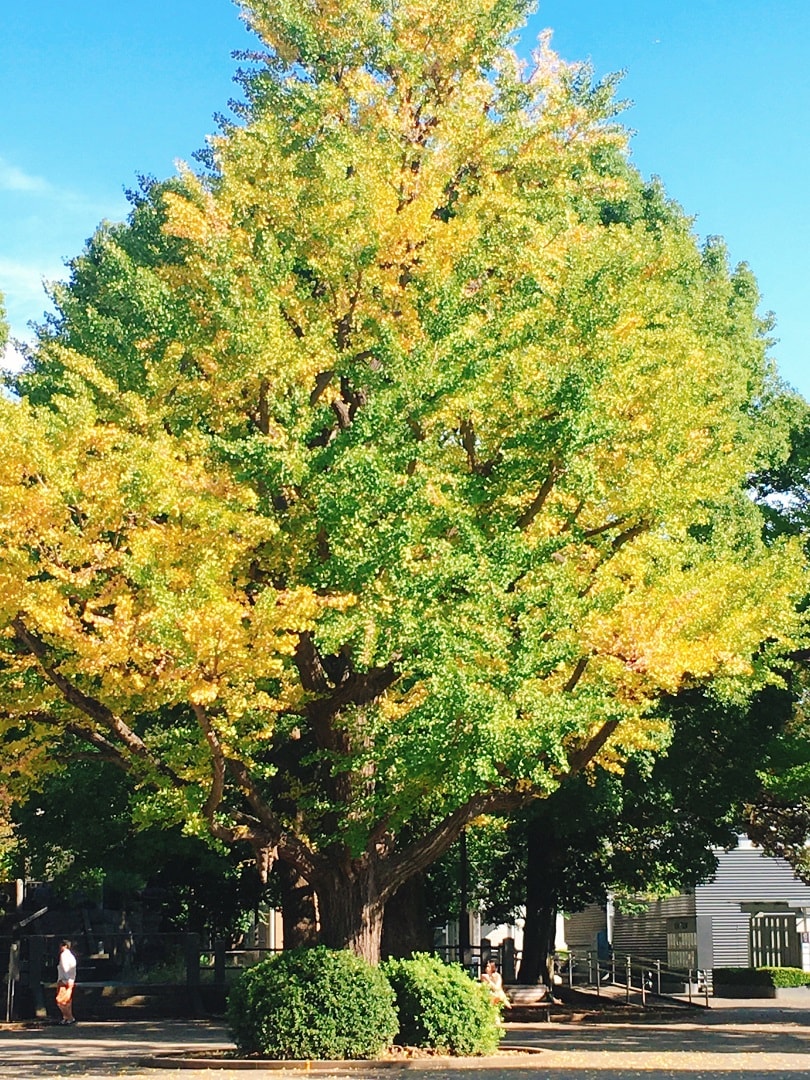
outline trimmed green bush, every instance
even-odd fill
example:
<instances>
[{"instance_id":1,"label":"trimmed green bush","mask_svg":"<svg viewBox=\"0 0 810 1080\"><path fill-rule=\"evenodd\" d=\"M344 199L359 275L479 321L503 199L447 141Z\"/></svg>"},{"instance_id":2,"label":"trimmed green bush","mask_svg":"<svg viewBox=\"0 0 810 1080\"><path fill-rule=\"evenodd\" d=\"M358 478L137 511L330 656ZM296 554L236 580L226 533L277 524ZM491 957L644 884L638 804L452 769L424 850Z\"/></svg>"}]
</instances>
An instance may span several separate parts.
<instances>
[{"instance_id":1,"label":"trimmed green bush","mask_svg":"<svg viewBox=\"0 0 810 1080\"><path fill-rule=\"evenodd\" d=\"M810 973L797 968L789 967L772 967L750 968L737 967L739 968L715 968L713 974L713 980L715 987L723 985L730 986L741 986L783 988L810 986Z\"/></svg>"},{"instance_id":2,"label":"trimmed green bush","mask_svg":"<svg viewBox=\"0 0 810 1080\"><path fill-rule=\"evenodd\" d=\"M436 957L425 954L418 954L408 960L392 959L381 965L394 990L400 1021L400 1030L396 1040L399 1044L430 1048L460 1056L483 1055L494 1052L499 1042L499 1010L492 1002L487 990L468 976L459 966L446 964Z\"/></svg>"},{"instance_id":3,"label":"trimmed green bush","mask_svg":"<svg viewBox=\"0 0 810 1080\"><path fill-rule=\"evenodd\" d=\"M810 985L810 972L806 972L800 969L791 967L766 967L757 970L765 972L771 979L770 985L776 988L788 988L801 987Z\"/></svg>"},{"instance_id":4,"label":"trimmed green bush","mask_svg":"<svg viewBox=\"0 0 810 1080\"><path fill-rule=\"evenodd\" d=\"M241 1053L283 1060L364 1059L377 1057L392 1042L398 1028L392 988L383 973L348 951L337 951L319 947L282 952L246 970L229 995L227 1018L232 1036Z\"/></svg>"}]
</instances>

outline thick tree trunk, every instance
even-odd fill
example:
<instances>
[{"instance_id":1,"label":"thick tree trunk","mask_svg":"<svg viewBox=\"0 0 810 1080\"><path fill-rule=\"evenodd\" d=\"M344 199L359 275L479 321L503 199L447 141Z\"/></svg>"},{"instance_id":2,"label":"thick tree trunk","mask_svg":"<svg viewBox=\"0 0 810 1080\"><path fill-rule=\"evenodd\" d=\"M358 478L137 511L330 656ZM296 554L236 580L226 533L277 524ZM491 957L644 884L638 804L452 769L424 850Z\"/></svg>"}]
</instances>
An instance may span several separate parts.
<instances>
[{"instance_id":1,"label":"thick tree trunk","mask_svg":"<svg viewBox=\"0 0 810 1080\"><path fill-rule=\"evenodd\" d=\"M384 902L380 895L374 866L359 860L343 871L335 870L315 885L321 924L321 942L331 948L349 949L373 965L380 961Z\"/></svg>"},{"instance_id":2,"label":"thick tree trunk","mask_svg":"<svg viewBox=\"0 0 810 1080\"><path fill-rule=\"evenodd\" d=\"M518 978L521 983L533 983L542 982L551 987L553 983L554 965L554 946L556 934L556 923L557 907L553 902L527 909L524 931L524 945Z\"/></svg>"},{"instance_id":3,"label":"thick tree trunk","mask_svg":"<svg viewBox=\"0 0 810 1080\"><path fill-rule=\"evenodd\" d=\"M417 952L429 952L433 945L433 933L429 922L425 895L424 874L417 874L401 886L385 906L383 924L381 952L383 956L401 958L408 957Z\"/></svg>"},{"instance_id":4,"label":"thick tree trunk","mask_svg":"<svg viewBox=\"0 0 810 1080\"><path fill-rule=\"evenodd\" d=\"M314 891L305 879L290 865L277 861L274 867L280 885L284 949L315 945L318 941L318 930Z\"/></svg>"},{"instance_id":5,"label":"thick tree trunk","mask_svg":"<svg viewBox=\"0 0 810 1080\"><path fill-rule=\"evenodd\" d=\"M526 909L523 951L518 977L520 982L533 984L542 981L551 987L553 972L553 960L556 925L557 901L553 878L553 871L549 840L541 825L532 822L528 831L527 845L526 894Z\"/></svg>"}]
</instances>

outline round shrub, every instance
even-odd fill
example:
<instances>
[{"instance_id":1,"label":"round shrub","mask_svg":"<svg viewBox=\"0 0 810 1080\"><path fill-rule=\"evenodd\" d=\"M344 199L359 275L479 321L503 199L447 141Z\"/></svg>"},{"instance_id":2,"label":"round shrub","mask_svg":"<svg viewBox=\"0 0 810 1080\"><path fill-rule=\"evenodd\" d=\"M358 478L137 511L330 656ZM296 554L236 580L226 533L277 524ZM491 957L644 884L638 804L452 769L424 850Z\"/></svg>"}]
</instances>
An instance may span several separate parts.
<instances>
[{"instance_id":1,"label":"round shrub","mask_svg":"<svg viewBox=\"0 0 810 1080\"><path fill-rule=\"evenodd\" d=\"M348 951L335 951L320 947L282 952L246 970L229 995L227 1017L232 1037L242 1053L278 1059L356 1059L376 1057L393 1040L398 1028L391 987L383 973Z\"/></svg>"},{"instance_id":2,"label":"round shrub","mask_svg":"<svg viewBox=\"0 0 810 1080\"><path fill-rule=\"evenodd\" d=\"M401 1044L432 1048L459 1056L483 1055L494 1052L501 1036L498 1025L499 1012L486 989L467 975L459 966L446 964L436 957L425 954L418 954L408 960L392 959L381 965L394 990L400 1021L400 1030L396 1041Z\"/></svg>"}]
</instances>

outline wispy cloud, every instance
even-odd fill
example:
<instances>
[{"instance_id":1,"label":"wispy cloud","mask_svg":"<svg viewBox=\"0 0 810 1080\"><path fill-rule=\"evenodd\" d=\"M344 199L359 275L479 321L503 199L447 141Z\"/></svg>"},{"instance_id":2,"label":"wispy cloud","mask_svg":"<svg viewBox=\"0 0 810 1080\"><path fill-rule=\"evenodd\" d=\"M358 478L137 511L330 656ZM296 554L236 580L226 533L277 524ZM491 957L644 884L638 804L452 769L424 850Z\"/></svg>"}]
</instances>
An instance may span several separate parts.
<instances>
[{"instance_id":1,"label":"wispy cloud","mask_svg":"<svg viewBox=\"0 0 810 1080\"><path fill-rule=\"evenodd\" d=\"M6 346L4 351L0 357L0 368L9 371L17 372L21 370L25 362L25 358L13 342L9 342Z\"/></svg>"},{"instance_id":2,"label":"wispy cloud","mask_svg":"<svg viewBox=\"0 0 810 1080\"><path fill-rule=\"evenodd\" d=\"M0 291L3 295L8 323L14 336L23 339L31 337L27 325L30 320L40 321L45 311L50 305L44 286L45 282L62 279L66 276L65 266L56 263L48 265L29 263L0 256Z\"/></svg>"},{"instance_id":3,"label":"wispy cloud","mask_svg":"<svg viewBox=\"0 0 810 1080\"><path fill-rule=\"evenodd\" d=\"M59 183L54 177L35 176L0 156L0 292L4 295L8 321L15 336L22 339L30 336L29 322L40 322L50 303L43 286L45 282L63 280L70 274L65 265L66 258L79 253L102 219L124 220L129 208L123 193L81 191Z\"/></svg>"},{"instance_id":4,"label":"wispy cloud","mask_svg":"<svg viewBox=\"0 0 810 1080\"><path fill-rule=\"evenodd\" d=\"M96 222L104 218L120 219L127 215L128 207L123 191L115 197L105 195L102 199L58 184L44 177L31 174L0 156L0 194L7 205L30 206L26 196L37 197L38 212L44 213L58 208L60 212L83 216Z\"/></svg>"},{"instance_id":5,"label":"wispy cloud","mask_svg":"<svg viewBox=\"0 0 810 1080\"><path fill-rule=\"evenodd\" d=\"M8 297L15 294L20 294L29 297L33 295L42 295L43 282L66 276L65 265L55 265L45 268L37 264L31 264L6 258L0 256L0 290Z\"/></svg>"},{"instance_id":6,"label":"wispy cloud","mask_svg":"<svg viewBox=\"0 0 810 1080\"><path fill-rule=\"evenodd\" d=\"M53 187L43 178L29 174L18 167L0 158L0 190L17 192L40 193L50 193Z\"/></svg>"}]
</instances>

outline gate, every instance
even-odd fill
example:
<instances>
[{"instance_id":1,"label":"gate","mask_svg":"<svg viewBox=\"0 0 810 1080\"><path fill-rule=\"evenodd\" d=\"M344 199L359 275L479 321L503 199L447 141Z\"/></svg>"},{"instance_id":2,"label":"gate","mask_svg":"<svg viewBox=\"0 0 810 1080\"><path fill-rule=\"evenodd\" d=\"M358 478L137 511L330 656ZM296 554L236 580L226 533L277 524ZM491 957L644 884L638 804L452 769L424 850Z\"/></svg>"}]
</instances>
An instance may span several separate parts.
<instances>
[{"instance_id":1,"label":"gate","mask_svg":"<svg viewBox=\"0 0 810 1080\"><path fill-rule=\"evenodd\" d=\"M801 967L801 945L797 930L795 913L770 913L757 914L751 918L750 931L750 941L751 963L753 967Z\"/></svg>"},{"instance_id":2,"label":"gate","mask_svg":"<svg viewBox=\"0 0 810 1080\"><path fill-rule=\"evenodd\" d=\"M682 969L697 969L697 936L694 919L669 919L667 929L667 965L677 970Z\"/></svg>"}]
</instances>

